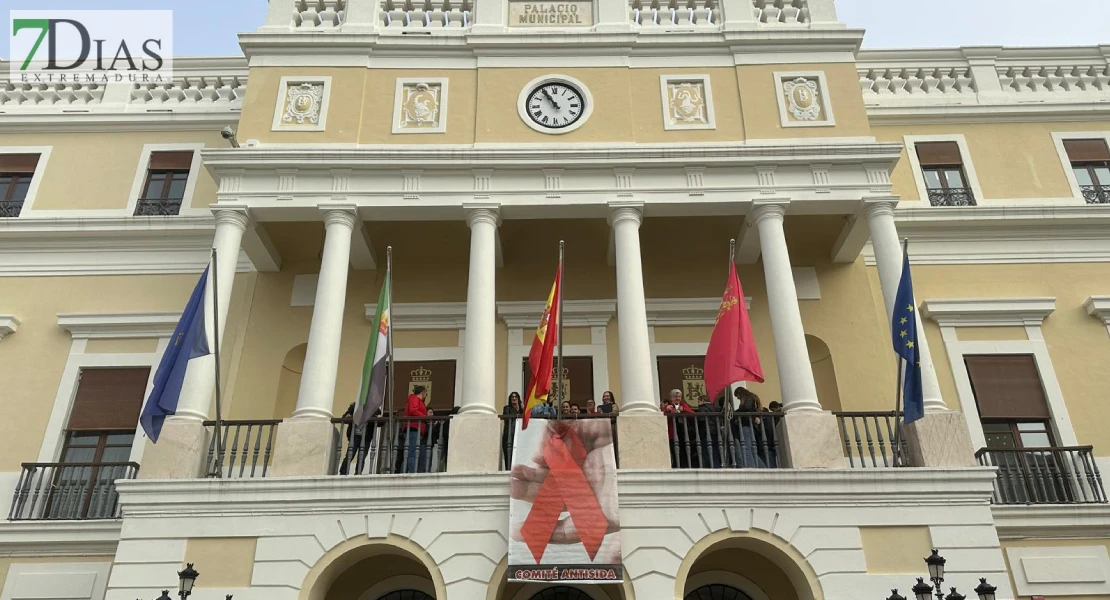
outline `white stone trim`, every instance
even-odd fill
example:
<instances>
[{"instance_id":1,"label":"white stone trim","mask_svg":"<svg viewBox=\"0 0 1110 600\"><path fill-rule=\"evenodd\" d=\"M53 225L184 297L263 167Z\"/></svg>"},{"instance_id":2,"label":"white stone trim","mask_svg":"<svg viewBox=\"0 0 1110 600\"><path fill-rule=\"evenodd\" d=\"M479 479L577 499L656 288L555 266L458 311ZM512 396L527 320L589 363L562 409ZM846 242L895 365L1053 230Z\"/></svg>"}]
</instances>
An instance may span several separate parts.
<instances>
[{"instance_id":1,"label":"white stone trim","mask_svg":"<svg viewBox=\"0 0 1110 600\"><path fill-rule=\"evenodd\" d=\"M464 330L465 324L466 302L433 302L431 303L395 303L391 305L391 317L393 329L398 330ZM378 303L366 303L365 308L365 317L368 321L372 321L376 313Z\"/></svg>"},{"instance_id":2,"label":"white stone trim","mask_svg":"<svg viewBox=\"0 0 1110 600\"><path fill-rule=\"evenodd\" d=\"M165 312L152 312L150 313L62 313L57 315L58 325L69 331L74 339L150 338L169 338L181 317L181 313Z\"/></svg>"},{"instance_id":3,"label":"white stone trim","mask_svg":"<svg viewBox=\"0 0 1110 600\"><path fill-rule=\"evenodd\" d=\"M824 71L780 71L773 73L774 81L774 88L777 98L777 102L779 109L780 123L783 128L802 127L828 127L835 126L835 120L833 112L833 103L827 87L827 77ZM788 111L784 95L783 80L789 78L797 78L799 77L816 79L820 96L819 100L825 115L825 119L811 121L789 120Z\"/></svg>"},{"instance_id":4,"label":"white stone trim","mask_svg":"<svg viewBox=\"0 0 1110 600\"><path fill-rule=\"evenodd\" d=\"M124 216L131 216L135 213L149 170L150 159L153 152L170 151L192 151L193 153L185 188L179 212L177 216L202 215L206 216L211 214L207 206L203 207L193 207L192 203L197 180L201 170L201 151L206 145L202 142L182 143L144 144L140 155L131 189L129 193L127 206L119 215ZM93 215L108 215L109 211L88 211Z\"/></svg>"},{"instance_id":5,"label":"white stone trim","mask_svg":"<svg viewBox=\"0 0 1110 600\"><path fill-rule=\"evenodd\" d=\"M271 131L326 131L326 122L331 90L331 76L282 76L279 83L273 118L271 127ZM323 86L318 123L311 125L285 125L281 121L289 86L305 83L319 84Z\"/></svg>"},{"instance_id":6,"label":"white stone trim","mask_svg":"<svg viewBox=\"0 0 1110 600\"><path fill-rule=\"evenodd\" d=\"M536 594L550 587L568 587L576 589L584 593L592 600L611 600L595 585L580 585L558 582L542 583L534 582L524 584L519 591L513 596L511 600L530 600Z\"/></svg>"},{"instance_id":7,"label":"white stone trim","mask_svg":"<svg viewBox=\"0 0 1110 600\"><path fill-rule=\"evenodd\" d=\"M1110 334L1110 295L1103 295L1101 296L1091 296L1085 301L1083 306L1087 311L1089 315L1094 316L1102 320L1107 329Z\"/></svg>"},{"instance_id":8,"label":"white stone trim","mask_svg":"<svg viewBox=\"0 0 1110 600\"><path fill-rule=\"evenodd\" d=\"M907 156L911 171L913 175L919 198L917 202L903 200L899 202L899 208L915 207L932 208L928 198L928 192L922 171L921 164L916 152L916 144L923 142L957 142L962 162L964 176L975 198L977 204L983 203L985 198L973 162L971 154L964 134L951 134L917 135L907 135L903 136Z\"/></svg>"},{"instance_id":9,"label":"white stone trim","mask_svg":"<svg viewBox=\"0 0 1110 600\"><path fill-rule=\"evenodd\" d=\"M9 335L17 331L20 321L15 315L9 314L0 314L0 341L7 335Z\"/></svg>"},{"instance_id":10,"label":"white stone trim","mask_svg":"<svg viewBox=\"0 0 1110 600\"><path fill-rule=\"evenodd\" d=\"M401 590L416 590L424 593L434 598L436 593L433 582L427 578L413 575L395 575L373 585L359 596L357 600L376 600L389 593Z\"/></svg>"},{"instance_id":11,"label":"white stone trim","mask_svg":"<svg viewBox=\"0 0 1110 600\"><path fill-rule=\"evenodd\" d=\"M40 462L53 462L59 459L64 442L64 433L78 386L81 370L85 368L106 367L149 367L150 371L147 386L144 392L144 402L149 399L157 366L168 344L172 329L160 338L154 353L119 353L85 354L87 340L96 336L82 337L74 336L50 415L41 447L36 460ZM130 456L131 461L140 462L145 448L146 437L136 418L136 432ZM142 336L103 336L106 337L153 337L149 335Z\"/></svg>"},{"instance_id":12,"label":"white stone trim","mask_svg":"<svg viewBox=\"0 0 1110 600\"><path fill-rule=\"evenodd\" d=\"M40 154L28 188L27 194L21 207L20 216L28 215L34 208L34 203L52 151L52 146L0 146L0 154Z\"/></svg>"},{"instance_id":13,"label":"white stone trim","mask_svg":"<svg viewBox=\"0 0 1110 600\"><path fill-rule=\"evenodd\" d=\"M586 85L578 79L566 75L553 73L535 78L524 85L519 93L517 101L518 117L530 128L541 133L553 135L566 134L579 128L587 122L592 114L594 103L594 98ZM585 104L582 115L573 123L565 127L555 129L542 127L531 119L527 111L528 95L532 90L541 85L556 82L570 84L582 94Z\"/></svg>"},{"instance_id":14,"label":"white stone trim","mask_svg":"<svg viewBox=\"0 0 1110 600\"><path fill-rule=\"evenodd\" d=\"M570 300L563 302L563 327L605 327L616 314L616 300ZM497 305L497 313L509 329L536 329L547 301L499 301Z\"/></svg>"},{"instance_id":15,"label":"white stone trim","mask_svg":"<svg viewBox=\"0 0 1110 600\"><path fill-rule=\"evenodd\" d=\"M426 78L414 77L401 77L396 79L396 87L394 101L394 108L392 116L392 134L446 133L448 116L448 98L449 78L443 77L430 77ZM404 128L400 126L400 121L405 85L418 83L437 84L440 90L439 105L440 116L438 126L431 128Z\"/></svg>"},{"instance_id":16,"label":"white stone trim","mask_svg":"<svg viewBox=\"0 0 1110 600\"><path fill-rule=\"evenodd\" d=\"M1064 146L1064 140L1087 139L1102 139L1110 148L1110 131L1101 131L1079 132L1070 131L1066 132L1052 132L1051 136L1072 193L1072 197L1085 203L1082 197L1082 192L1072 169L1070 160Z\"/></svg>"},{"instance_id":17,"label":"white stone trim","mask_svg":"<svg viewBox=\"0 0 1110 600\"><path fill-rule=\"evenodd\" d=\"M120 536L122 521L113 519L99 520L73 521L69 520L57 521L50 520L0 521L0 535L6 557L17 557L115 555ZM0 508L5 516L8 512L10 501L16 485L19 473L12 473L16 476L11 482L11 488L2 490Z\"/></svg>"},{"instance_id":18,"label":"white stone trim","mask_svg":"<svg viewBox=\"0 0 1110 600\"><path fill-rule=\"evenodd\" d=\"M0 600L45 600L53 598L63 598L71 600L103 600L112 563L108 562L74 562L52 563L16 562L10 565L2 592L0 592Z\"/></svg>"},{"instance_id":19,"label":"white stone trim","mask_svg":"<svg viewBox=\"0 0 1110 600\"><path fill-rule=\"evenodd\" d=\"M675 74L673 75L660 75L660 88L663 116L664 130L709 130L716 129L710 74ZM683 125L670 123L668 108L670 100L668 92L668 84L680 82L701 83L703 88L704 94L703 100L705 105L707 123L701 124Z\"/></svg>"},{"instance_id":20,"label":"white stone trim","mask_svg":"<svg viewBox=\"0 0 1110 600\"><path fill-rule=\"evenodd\" d=\"M743 592L752 600L770 600L769 596L755 583L739 574L729 571L714 570L700 572L689 576L685 583L684 596L703 586L713 584L721 584L730 586Z\"/></svg>"},{"instance_id":21,"label":"white stone trim","mask_svg":"<svg viewBox=\"0 0 1110 600\"><path fill-rule=\"evenodd\" d=\"M966 415L973 446L978 449L987 445L971 383L964 361L964 355L983 354L1021 354L1033 356L1040 377L1054 429L1057 444L1061 446L1077 446L1078 442L1042 331L1043 319L1052 312L1054 298L1012 298L1006 299L958 300L925 300L922 304L922 314L938 322L962 411ZM959 341L957 327L1024 326L1028 340L970 341Z\"/></svg>"},{"instance_id":22,"label":"white stone trim","mask_svg":"<svg viewBox=\"0 0 1110 600\"><path fill-rule=\"evenodd\" d=\"M992 505L995 526L1001 540L1029 539L1094 539L1110 537L1110 505L1104 504L1070 505Z\"/></svg>"},{"instance_id":23,"label":"white stone trim","mask_svg":"<svg viewBox=\"0 0 1110 600\"><path fill-rule=\"evenodd\" d=\"M1021 596L1045 596L1058 597L1078 595L1101 595L1110 594L1110 555L1105 545L1071 546L1015 547L1005 548L1015 585L1015 592Z\"/></svg>"},{"instance_id":24,"label":"white stone trim","mask_svg":"<svg viewBox=\"0 0 1110 600\"><path fill-rule=\"evenodd\" d=\"M704 342L694 342L682 343L678 342L666 343L655 343L655 333L656 327L649 325L649 344L652 363L651 368L653 390L658 393L660 389L658 366L659 357L682 356L703 356L707 353L708 345L708 339ZM664 398L656 398L661 402Z\"/></svg>"},{"instance_id":25,"label":"white stone trim","mask_svg":"<svg viewBox=\"0 0 1110 600\"><path fill-rule=\"evenodd\" d=\"M1040 328L1045 318L1054 311L1055 297L1031 297L1025 298L932 299L922 303L923 316L933 319L942 327L974 326L979 327L1002 326L1034 327Z\"/></svg>"}]
</instances>

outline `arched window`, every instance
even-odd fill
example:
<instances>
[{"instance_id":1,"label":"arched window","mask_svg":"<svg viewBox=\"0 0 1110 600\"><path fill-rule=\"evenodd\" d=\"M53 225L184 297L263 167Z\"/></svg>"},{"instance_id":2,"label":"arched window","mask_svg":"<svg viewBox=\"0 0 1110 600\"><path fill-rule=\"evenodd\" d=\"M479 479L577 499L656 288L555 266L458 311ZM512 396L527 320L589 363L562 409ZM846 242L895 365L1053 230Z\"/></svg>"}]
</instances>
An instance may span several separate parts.
<instances>
[{"instance_id":1,"label":"arched window","mask_svg":"<svg viewBox=\"0 0 1110 600\"><path fill-rule=\"evenodd\" d=\"M697 588L686 595L684 600L751 600L751 598L740 590L731 586L720 584L710 584Z\"/></svg>"},{"instance_id":2,"label":"arched window","mask_svg":"<svg viewBox=\"0 0 1110 600\"><path fill-rule=\"evenodd\" d=\"M591 596L584 592L576 588L568 586L554 586L542 590L533 595L530 600L592 600Z\"/></svg>"},{"instance_id":3,"label":"arched window","mask_svg":"<svg viewBox=\"0 0 1110 600\"><path fill-rule=\"evenodd\" d=\"M407 589L391 591L390 592L380 597L379 600L435 600L435 598L419 590Z\"/></svg>"}]
</instances>

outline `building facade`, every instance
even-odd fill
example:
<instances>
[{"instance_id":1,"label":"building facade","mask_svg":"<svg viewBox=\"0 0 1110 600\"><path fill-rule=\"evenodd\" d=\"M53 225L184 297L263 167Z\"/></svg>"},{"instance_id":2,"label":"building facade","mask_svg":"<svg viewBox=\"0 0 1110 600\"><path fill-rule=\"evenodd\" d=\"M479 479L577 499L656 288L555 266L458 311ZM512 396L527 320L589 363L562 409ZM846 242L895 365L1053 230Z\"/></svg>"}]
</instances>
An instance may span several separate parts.
<instances>
[{"instance_id":1,"label":"building facade","mask_svg":"<svg viewBox=\"0 0 1110 600\"><path fill-rule=\"evenodd\" d=\"M932 547L948 558L946 583L971 596L981 576L998 587L998 598L1110 598L1110 512L1100 473L1110 453L1104 402L1110 376L1110 47L859 50L864 33L838 22L833 0L525 1L271 0L264 26L239 38L245 57L178 59L172 85L44 85L7 81L0 91L0 375L0 600L155 598L187 562L198 569L196 599L387 600L672 599L684 598L838 600L908 595ZM572 402L616 397L623 583L572 587L506 582L509 491L502 413L508 394L526 386L525 359L557 265L560 240L565 245L564 373ZM668 390L704 390L701 367L725 280L731 239L767 381L747 387L784 410L764 415L757 465L725 452L721 464L705 457L697 423L659 411ZM363 464L346 464L344 413L355 396L388 256L392 257L395 405L417 384L430 388L424 474L399 474L385 423ZM192 360L177 413L152 445L137 424L156 366L213 247L221 356L220 444L216 444L215 357ZM913 266L926 417L901 429L895 411L897 372L889 328L905 241Z\"/></svg>"}]
</instances>

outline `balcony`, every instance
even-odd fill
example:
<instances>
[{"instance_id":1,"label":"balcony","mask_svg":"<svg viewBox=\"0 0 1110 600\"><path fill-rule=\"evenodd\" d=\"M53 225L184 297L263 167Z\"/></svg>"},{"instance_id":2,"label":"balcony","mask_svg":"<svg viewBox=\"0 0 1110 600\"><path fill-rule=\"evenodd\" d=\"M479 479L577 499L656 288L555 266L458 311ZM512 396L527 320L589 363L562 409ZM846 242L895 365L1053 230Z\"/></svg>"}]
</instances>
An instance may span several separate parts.
<instances>
[{"instance_id":1,"label":"balcony","mask_svg":"<svg viewBox=\"0 0 1110 600\"><path fill-rule=\"evenodd\" d=\"M928 198L931 206L959 207L962 206L976 206L976 201L974 195L971 189L967 188L939 188L928 190Z\"/></svg>"},{"instance_id":2,"label":"balcony","mask_svg":"<svg viewBox=\"0 0 1110 600\"><path fill-rule=\"evenodd\" d=\"M115 519L120 517L119 501L114 482L120 479L135 479L140 465L130 462L115 463L23 463L21 473L15 489L8 519L12 521L23 520L82 520Z\"/></svg>"},{"instance_id":3,"label":"balcony","mask_svg":"<svg viewBox=\"0 0 1110 600\"><path fill-rule=\"evenodd\" d=\"M352 475L402 474L417 473L441 473L446 471L449 441L450 415L422 417L370 418L363 434L351 430L352 421L350 417L331 419L336 431L336 444L330 474L343 476Z\"/></svg>"},{"instance_id":4,"label":"balcony","mask_svg":"<svg viewBox=\"0 0 1110 600\"><path fill-rule=\"evenodd\" d=\"M1059 504L1106 504L1107 500L1100 474L1093 456L1091 446L1073 447L1011 449L984 448L975 453L980 465L998 467L994 486L993 503L1005 505Z\"/></svg>"},{"instance_id":5,"label":"balcony","mask_svg":"<svg viewBox=\"0 0 1110 600\"><path fill-rule=\"evenodd\" d=\"M1110 204L1110 186L1104 185L1085 185L1080 186L1082 195L1087 204Z\"/></svg>"}]
</instances>

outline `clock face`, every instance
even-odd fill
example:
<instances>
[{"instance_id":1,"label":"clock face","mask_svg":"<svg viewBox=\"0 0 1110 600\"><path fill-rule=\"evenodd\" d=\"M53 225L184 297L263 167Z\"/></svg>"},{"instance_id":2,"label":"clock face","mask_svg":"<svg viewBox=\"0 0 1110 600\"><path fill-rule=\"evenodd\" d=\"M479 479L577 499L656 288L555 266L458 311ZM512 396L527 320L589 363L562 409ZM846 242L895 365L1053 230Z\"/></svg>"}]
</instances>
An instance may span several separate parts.
<instances>
[{"instance_id":1,"label":"clock face","mask_svg":"<svg viewBox=\"0 0 1110 600\"><path fill-rule=\"evenodd\" d=\"M582 93L573 85L559 81L551 81L539 84L527 94L525 108L531 121L542 128L555 130L565 128L578 122L586 112L586 102Z\"/></svg>"}]
</instances>

